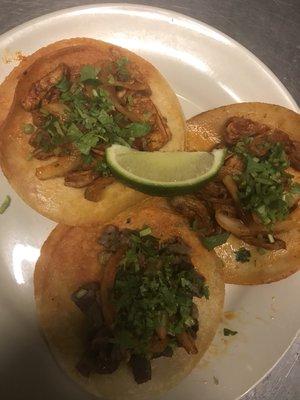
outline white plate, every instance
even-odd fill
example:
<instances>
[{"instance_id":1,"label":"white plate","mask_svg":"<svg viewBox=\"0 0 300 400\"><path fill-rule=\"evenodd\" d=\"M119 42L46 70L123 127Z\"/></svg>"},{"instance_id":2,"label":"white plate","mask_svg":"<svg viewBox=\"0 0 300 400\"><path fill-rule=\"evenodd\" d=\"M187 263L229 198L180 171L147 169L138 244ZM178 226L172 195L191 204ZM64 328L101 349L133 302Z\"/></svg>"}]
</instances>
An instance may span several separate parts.
<instances>
[{"instance_id":1,"label":"white plate","mask_svg":"<svg viewBox=\"0 0 300 400\"><path fill-rule=\"evenodd\" d=\"M227 36L204 24L179 14L146 6L130 5L105 5L92 7L80 7L58 12L36 19L18 27L0 37L0 53L1 57L0 82L16 64L3 62L19 51L26 55L49 43L64 38L82 36L97 38L129 48L152 62L167 78L180 98L187 118L209 108L240 101L259 101L275 103L297 110L297 106L287 91L272 73L254 56ZM92 398L70 381L57 367L38 332L35 315L32 280L34 265L41 246L54 224L39 215L24 204L1 176L0 181L1 195L10 194L12 198L12 205L1 218L0 231L0 322L1 375L0 392L3 398L16 399L83 400ZM239 397L264 376L283 354L295 336L300 325L299 291L300 273L280 282L263 286L251 287L227 286L226 309L235 312L235 318L231 320L225 319L213 344L200 364L188 378L163 398L177 400L201 398L207 400L232 400ZM228 338L221 336L224 325L239 331L238 335Z\"/></svg>"}]
</instances>

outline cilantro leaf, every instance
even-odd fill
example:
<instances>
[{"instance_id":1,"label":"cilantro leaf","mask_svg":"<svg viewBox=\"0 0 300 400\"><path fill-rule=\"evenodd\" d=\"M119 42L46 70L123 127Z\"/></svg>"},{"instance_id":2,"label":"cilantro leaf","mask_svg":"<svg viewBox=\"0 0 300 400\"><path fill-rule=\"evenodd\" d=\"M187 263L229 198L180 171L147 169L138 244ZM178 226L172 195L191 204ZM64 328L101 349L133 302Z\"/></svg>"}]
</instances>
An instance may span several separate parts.
<instances>
[{"instance_id":1,"label":"cilantro leaf","mask_svg":"<svg viewBox=\"0 0 300 400\"><path fill-rule=\"evenodd\" d=\"M151 130L151 126L149 123L145 122L132 122L123 129L123 136L129 138L135 138L142 137L149 133Z\"/></svg>"},{"instance_id":2,"label":"cilantro leaf","mask_svg":"<svg viewBox=\"0 0 300 400\"><path fill-rule=\"evenodd\" d=\"M66 92L68 91L70 87L70 83L66 77L67 76L63 76L63 77L60 82L56 85L56 89L57 88L62 92Z\"/></svg>"},{"instance_id":3,"label":"cilantro leaf","mask_svg":"<svg viewBox=\"0 0 300 400\"><path fill-rule=\"evenodd\" d=\"M25 134L32 134L34 132L35 128L31 123L26 123L22 125L22 129Z\"/></svg>"},{"instance_id":4,"label":"cilantro leaf","mask_svg":"<svg viewBox=\"0 0 300 400\"><path fill-rule=\"evenodd\" d=\"M224 328L223 331L224 336L233 336L237 334L238 332L239 331L234 331L227 328Z\"/></svg>"},{"instance_id":5,"label":"cilantro leaf","mask_svg":"<svg viewBox=\"0 0 300 400\"><path fill-rule=\"evenodd\" d=\"M175 335L193 327L197 322L193 315L193 296L208 298L209 292L203 277L198 275L194 269L188 255L176 253L176 242L160 244L158 239L152 236L150 228L145 228L140 231L129 231L127 239L128 246L125 255L118 268L112 295L112 300L117 312L115 326L116 335L115 340L121 347L132 351L136 354L149 354L149 344L156 330L160 327L164 327L171 335Z\"/></svg>"},{"instance_id":6,"label":"cilantro leaf","mask_svg":"<svg viewBox=\"0 0 300 400\"><path fill-rule=\"evenodd\" d=\"M4 200L0 206L0 214L2 214L6 211L9 206L11 202L11 199L9 195L6 195L5 199Z\"/></svg>"},{"instance_id":7,"label":"cilantro leaf","mask_svg":"<svg viewBox=\"0 0 300 400\"><path fill-rule=\"evenodd\" d=\"M245 263L250 261L251 255L250 251L244 247L242 247L233 253L235 253L235 258L237 262Z\"/></svg>"},{"instance_id":8,"label":"cilantro leaf","mask_svg":"<svg viewBox=\"0 0 300 400\"><path fill-rule=\"evenodd\" d=\"M214 248L223 244L226 242L230 235L231 234L227 232L219 234L201 238L201 241L205 248L206 248L210 251L214 249Z\"/></svg>"},{"instance_id":9,"label":"cilantro leaf","mask_svg":"<svg viewBox=\"0 0 300 400\"><path fill-rule=\"evenodd\" d=\"M95 82L96 80L96 84L98 82L98 78L97 76L100 70L100 68L90 65L85 65L81 68L80 73L80 82L85 82L89 81L89 83L91 82Z\"/></svg>"},{"instance_id":10,"label":"cilantro leaf","mask_svg":"<svg viewBox=\"0 0 300 400\"><path fill-rule=\"evenodd\" d=\"M291 192L293 194L300 194L300 183L295 183L292 185Z\"/></svg>"},{"instance_id":11,"label":"cilantro leaf","mask_svg":"<svg viewBox=\"0 0 300 400\"><path fill-rule=\"evenodd\" d=\"M289 212L289 205L287 199L287 194L291 191L292 176L285 171L289 165L289 162L282 145L279 143L265 143L264 150L266 150L266 154L260 158L254 157L248 149L248 145L252 144L253 138L248 138L238 142L233 151L242 158L245 164L245 170L234 178L237 182L239 198L243 207L246 211L253 212L258 216L263 224L270 226L277 221L285 219Z\"/></svg>"}]
</instances>

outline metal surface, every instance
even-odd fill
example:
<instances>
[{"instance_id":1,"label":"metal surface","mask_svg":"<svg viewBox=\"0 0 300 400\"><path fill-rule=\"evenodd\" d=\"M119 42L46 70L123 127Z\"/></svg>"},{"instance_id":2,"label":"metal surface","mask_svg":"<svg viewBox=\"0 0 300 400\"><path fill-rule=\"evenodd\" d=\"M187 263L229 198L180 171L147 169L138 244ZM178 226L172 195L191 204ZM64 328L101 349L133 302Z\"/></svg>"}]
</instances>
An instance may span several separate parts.
<instances>
[{"instance_id":1,"label":"metal surface","mask_svg":"<svg viewBox=\"0 0 300 400\"><path fill-rule=\"evenodd\" d=\"M300 8L298 0L266 0L262 1L256 0L249 2L241 0L209 0L187 1L157 0L159 1L146 1L142 3L174 10L201 20L219 29L235 39L249 49L265 63L269 66L289 90L296 100L300 103L300 92L298 82L300 75L299 67L300 57L300 47L299 43L300 29ZM298 339L292 346L270 374L266 377L241 400L248 400L252 399L261 400L295 400L300 399L300 342ZM49 12L76 5L91 4L93 1L51 0L41 0L37 1L33 0L0 0L0 33L31 19Z\"/></svg>"}]
</instances>

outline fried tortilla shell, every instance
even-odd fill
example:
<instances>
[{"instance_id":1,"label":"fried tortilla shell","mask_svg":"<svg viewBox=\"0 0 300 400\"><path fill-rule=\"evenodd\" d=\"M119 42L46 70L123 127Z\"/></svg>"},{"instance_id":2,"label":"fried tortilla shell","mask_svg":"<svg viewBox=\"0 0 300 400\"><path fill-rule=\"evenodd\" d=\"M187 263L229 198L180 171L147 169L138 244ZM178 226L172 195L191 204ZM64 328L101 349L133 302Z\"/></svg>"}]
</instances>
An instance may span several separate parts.
<instances>
[{"instance_id":1,"label":"fried tortilla shell","mask_svg":"<svg viewBox=\"0 0 300 400\"><path fill-rule=\"evenodd\" d=\"M117 182L111 184L103 190L102 199L97 203L84 199L84 190L65 186L63 178L55 178L47 180L40 180L35 176L36 168L49 162L35 159L28 160L31 148L28 142L28 136L22 132L22 124L31 122L31 114L25 111L20 104L20 100L28 91L32 84L62 63L72 67L88 64L96 65L109 55L112 49L117 51L121 56L126 57L135 64L149 85L152 92L151 99L162 117L166 118L168 127L172 136L169 142L164 146L162 150L181 150L183 147L185 124L182 112L176 96L166 81L154 66L139 56L125 49L98 40L82 38L74 38L53 43L41 49L24 59L11 73L0 86L0 158L2 170L12 186L25 202L41 214L55 221L69 225L79 225L107 221L121 211L143 199L145 195L137 192Z\"/></svg>"},{"instance_id":2,"label":"fried tortilla shell","mask_svg":"<svg viewBox=\"0 0 300 400\"><path fill-rule=\"evenodd\" d=\"M226 283L241 284L262 284L280 280L300 270L300 210L299 208L288 216L287 221L292 222L294 229L283 232L275 235L286 242L286 249L274 251L267 251L262 254L254 247L231 235L226 243L214 249L216 253L224 263L224 278ZM286 132L293 140L300 140L300 115L295 112L280 106L276 105L261 103L240 103L221 107L205 112L190 119L187 124L186 149L190 151L202 150L209 151L217 144L221 142L222 135L224 131L225 122L231 117L235 116L248 118L252 120ZM242 247L249 249L251 253L251 258L249 262L243 263L236 262L234 250L235 251ZM300 182L300 172L292 169L289 172L293 174L296 182Z\"/></svg>"},{"instance_id":3,"label":"fried tortilla shell","mask_svg":"<svg viewBox=\"0 0 300 400\"><path fill-rule=\"evenodd\" d=\"M200 326L196 341L198 349L198 355L189 355L181 348L176 349L172 358L163 357L152 360L152 380L140 385L135 382L131 372L125 364L120 366L118 370L110 375L103 375L93 374L89 378L85 378L77 372L75 366L85 348L85 339L87 324L84 316L74 304L71 299L71 294L83 284L93 281L101 281L101 271L98 261L98 255L102 247L96 242L102 229L100 225L87 227L67 227L60 225L56 227L42 247L41 254L36 266L34 279L36 304L39 322L51 350L58 363L71 377L88 391L98 396L110 399L141 399L151 398L162 393L172 387L187 375L197 363L208 347L214 336L221 318L224 296L224 284L220 273L221 269L220 262L215 255L200 247L197 239L180 216L174 214L163 207L155 207L155 201L125 211L110 222L120 228L140 229L146 226L151 227L153 234L163 240L176 236L180 236L191 249L191 259L196 269L206 278L210 294L209 300L203 299L197 299Z\"/></svg>"}]
</instances>

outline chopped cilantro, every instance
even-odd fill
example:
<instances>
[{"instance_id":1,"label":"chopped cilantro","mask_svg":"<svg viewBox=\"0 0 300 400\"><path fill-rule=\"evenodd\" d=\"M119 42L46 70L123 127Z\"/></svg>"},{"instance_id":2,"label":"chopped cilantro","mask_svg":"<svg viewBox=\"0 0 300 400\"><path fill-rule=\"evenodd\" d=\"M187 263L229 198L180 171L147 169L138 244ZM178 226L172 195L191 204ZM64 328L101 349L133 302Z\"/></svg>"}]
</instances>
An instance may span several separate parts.
<instances>
[{"instance_id":1,"label":"chopped cilantro","mask_svg":"<svg viewBox=\"0 0 300 400\"><path fill-rule=\"evenodd\" d=\"M151 228L150 227L146 227L140 231L139 234L140 237L146 236L151 234L152 232Z\"/></svg>"},{"instance_id":2,"label":"chopped cilantro","mask_svg":"<svg viewBox=\"0 0 300 400\"><path fill-rule=\"evenodd\" d=\"M292 185L291 192L293 194L300 194L300 185L299 183L295 183Z\"/></svg>"},{"instance_id":3,"label":"chopped cilantro","mask_svg":"<svg viewBox=\"0 0 300 400\"><path fill-rule=\"evenodd\" d=\"M174 336L194 326L197 322L193 316L193 296L199 297L208 296L208 289L203 278L197 274L192 265L188 256L176 253L176 244L160 244L158 239L154 237L149 233L141 235L147 228L139 232L131 231L129 244L124 257L119 266L112 294L112 299L117 311L114 331L115 335L115 342L122 347L133 351L137 354L147 354L149 350L149 344L156 329L162 326L166 327L168 335Z\"/></svg>"},{"instance_id":4,"label":"chopped cilantro","mask_svg":"<svg viewBox=\"0 0 300 400\"><path fill-rule=\"evenodd\" d=\"M82 67L80 71L80 80L81 82L85 82L92 83L90 82L98 81L98 77L97 76L100 70L100 68L95 67L91 65L86 65Z\"/></svg>"},{"instance_id":5,"label":"chopped cilantro","mask_svg":"<svg viewBox=\"0 0 300 400\"><path fill-rule=\"evenodd\" d=\"M234 331L227 328L224 328L223 331L224 336L233 336L237 334L238 332L239 331Z\"/></svg>"},{"instance_id":6,"label":"chopped cilantro","mask_svg":"<svg viewBox=\"0 0 300 400\"><path fill-rule=\"evenodd\" d=\"M22 125L22 129L25 134L31 134L33 133L35 129L33 125L31 123L27 123Z\"/></svg>"},{"instance_id":7,"label":"chopped cilantro","mask_svg":"<svg viewBox=\"0 0 300 400\"><path fill-rule=\"evenodd\" d=\"M249 250L243 247L242 247L233 253L235 253L235 258L237 262L246 263L244 262L249 262L251 257L251 254Z\"/></svg>"},{"instance_id":8,"label":"chopped cilantro","mask_svg":"<svg viewBox=\"0 0 300 400\"><path fill-rule=\"evenodd\" d=\"M121 81L125 81L129 80L130 76L130 74L127 67L128 67L129 61L127 57L122 57L117 60L116 61L117 73L118 77Z\"/></svg>"},{"instance_id":9,"label":"chopped cilantro","mask_svg":"<svg viewBox=\"0 0 300 400\"><path fill-rule=\"evenodd\" d=\"M115 77L114 79L113 75L110 74L108 78L108 82L110 85L114 85L115 83Z\"/></svg>"},{"instance_id":10,"label":"chopped cilantro","mask_svg":"<svg viewBox=\"0 0 300 400\"><path fill-rule=\"evenodd\" d=\"M249 152L247 147L254 138L248 138L238 142L233 151L240 156L245 161L245 170L234 177L238 185L240 201L245 210L255 213L260 219L263 224L271 226L274 222L285 219L289 212L289 206L285 195L291 190L291 175L285 171L289 164L287 157L281 144L279 143L270 143L266 142L264 148L268 150L264 156L260 158L255 157Z\"/></svg>"},{"instance_id":11,"label":"chopped cilantro","mask_svg":"<svg viewBox=\"0 0 300 400\"><path fill-rule=\"evenodd\" d=\"M0 206L0 214L2 214L6 211L9 206L11 202L11 199L9 195L6 195L5 199L4 200Z\"/></svg>"},{"instance_id":12,"label":"chopped cilantro","mask_svg":"<svg viewBox=\"0 0 300 400\"><path fill-rule=\"evenodd\" d=\"M201 238L201 241L205 248L206 248L210 251L214 249L214 248L223 244L226 242L230 234L231 233L226 232L224 233Z\"/></svg>"},{"instance_id":13,"label":"chopped cilantro","mask_svg":"<svg viewBox=\"0 0 300 400\"><path fill-rule=\"evenodd\" d=\"M101 174L101 176L107 177L112 175L111 171L107 163L103 160L100 160L96 165L94 169L95 169L95 171Z\"/></svg>"},{"instance_id":14,"label":"chopped cilantro","mask_svg":"<svg viewBox=\"0 0 300 400\"><path fill-rule=\"evenodd\" d=\"M265 255L267 252L267 250L263 248L257 248L257 252L261 255Z\"/></svg>"},{"instance_id":15,"label":"chopped cilantro","mask_svg":"<svg viewBox=\"0 0 300 400\"><path fill-rule=\"evenodd\" d=\"M65 92L69 90L70 86L70 84L67 78L65 77L67 76L63 76L63 78L61 80L56 86L61 92Z\"/></svg>"},{"instance_id":16,"label":"chopped cilantro","mask_svg":"<svg viewBox=\"0 0 300 400\"><path fill-rule=\"evenodd\" d=\"M41 149L45 152L53 152L56 154L62 150L67 153L71 142L78 149L85 160L90 160L88 163L95 159L91 151L92 149L100 145L108 146L112 144L117 143L130 147L136 138L141 137L147 134L151 131L151 125L146 122L131 122L121 113L116 110L108 92L101 87L101 83L98 74L100 69L91 65L84 65L80 71L80 79L71 84L66 75L56 86L60 91L60 96L59 101L68 111L64 118L60 118L43 108L39 110L44 116L44 121L42 126L35 138L36 147ZM127 67L128 61L125 57L116 61L115 67L120 71L125 71ZM102 162L101 165L97 165L96 169L102 169L104 177L110 175L109 169ZM23 129L25 133L32 134L35 128L32 124L24 124Z\"/></svg>"}]
</instances>

